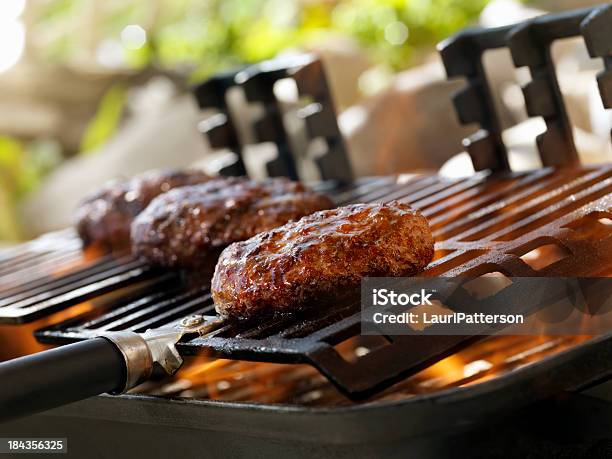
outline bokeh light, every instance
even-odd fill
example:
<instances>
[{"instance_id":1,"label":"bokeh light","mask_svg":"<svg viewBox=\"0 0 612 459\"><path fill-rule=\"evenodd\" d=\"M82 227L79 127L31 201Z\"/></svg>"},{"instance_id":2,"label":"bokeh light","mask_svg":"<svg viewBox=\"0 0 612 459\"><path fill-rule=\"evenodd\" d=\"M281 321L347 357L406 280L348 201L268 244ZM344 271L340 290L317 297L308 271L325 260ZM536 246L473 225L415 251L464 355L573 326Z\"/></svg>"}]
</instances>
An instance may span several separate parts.
<instances>
[{"instance_id":1,"label":"bokeh light","mask_svg":"<svg viewBox=\"0 0 612 459\"><path fill-rule=\"evenodd\" d=\"M406 42L408 38L409 34L409 29L403 22L399 21L395 21L388 24L385 28L385 33L384 31L386 41L393 45L400 45Z\"/></svg>"},{"instance_id":2,"label":"bokeh light","mask_svg":"<svg viewBox=\"0 0 612 459\"><path fill-rule=\"evenodd\" d=\"M23 53L25 45L25 29L23 24L19 19L25 7L25 0L2 0L0 3L0 73L4 72L14 66L19 60Z\"/></svg>"},{"instance_id":3,"label":"bokeh light","mask_svg":"<svg viewBox=\"0 0 612 459\"><path fill-rule=\"evenodd\" d=\"M146 43L147 37L146 31L139 25L135 24L132 24L127 26L122 30L121 35L121 40L123 45L128 49L139 49Z\"/></svg>"}]
</instances>

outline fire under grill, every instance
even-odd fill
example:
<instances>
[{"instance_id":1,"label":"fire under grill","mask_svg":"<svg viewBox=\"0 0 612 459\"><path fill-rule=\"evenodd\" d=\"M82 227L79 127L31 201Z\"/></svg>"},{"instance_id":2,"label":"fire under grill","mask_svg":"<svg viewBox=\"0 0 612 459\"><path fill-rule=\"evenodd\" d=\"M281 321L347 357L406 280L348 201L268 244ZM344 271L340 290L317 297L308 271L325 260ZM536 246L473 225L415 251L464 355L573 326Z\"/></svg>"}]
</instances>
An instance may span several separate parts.
<instances>
[{"instance_id":1,"label":"fire under grill","mask_svg":"<svg viewBox=\"0 0 612 459\"><path fill-rule=\"evenodd\" d=\"M482 381L587 341L589 337L495 337L473 344L484 337L460 336L360 337L359 305L348 302L322 315L307 314L297 320L284 319L258 324L225 324L210 334L177 344L181 354L194 355L175 379L147 383L137 390L157 394L240 400L274 401L279 403L350 404L320 373L346 392L361 390L351 384L352 373L372 368L365 384L378 390L395 383L376 398L394 399ZM342 189L330 191L337 203L401 201L420 209L430 222L436 239L436 258L425 271L424 276L480 276L484 275L527 276L607 276L612 270L612 166L568 170L548 168L526 173L508 173L489 176L485 171L465 179L446 179L436 175L411 175L364 179ZM208 284L194 284L177 273L157 271L128 256L81 256L74 248L75 236L68 231L33 242L16 251L21 256L5 258L0 269L13 273L12 283L5 282L0 293L0 319L6 324L16 324L75 309L87 312L36 331L36 339L45 344L60 344L86 339L111 331L129 330L141 333L148 329L168 326L192 314L215 315ZM50 260L63 260L74 251L69 263L54 274ZM592 367L592 374L580 374L581 383L601 376L605 369ZM211 359L220 354L240 361ZM298 364L253 363L248 360ZM256 382L275 388L266 392ZM400 356L403 364L394 366ZM33 278L32 272L43 273Z\"/></svg>"}]
</instances>

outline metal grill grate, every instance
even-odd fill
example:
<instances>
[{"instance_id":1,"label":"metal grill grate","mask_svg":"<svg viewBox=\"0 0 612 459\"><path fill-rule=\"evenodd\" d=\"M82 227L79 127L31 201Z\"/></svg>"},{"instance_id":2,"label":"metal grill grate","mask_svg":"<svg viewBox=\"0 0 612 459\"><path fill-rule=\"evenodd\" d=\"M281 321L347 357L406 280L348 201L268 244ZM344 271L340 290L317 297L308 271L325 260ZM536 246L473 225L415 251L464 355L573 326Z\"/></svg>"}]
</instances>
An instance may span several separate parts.
<instances>
[{"instance_id":1,"label":"metal grill grate","mask_svg":"<svg viewBox=\"0 0 612 459\"><path fill-rule=\"evenodd\" d=\"M336 193L337 203L399 200L419 208L430 220L436 239L436 258L424 273L429 276L478 276L491 272L500 272L508 276L587 276L609 271L612 264L612 233L604 219L612 217L612 166L568 171L545 169L523 174L508 174L489 177L484 173L466 179L451 180L432 175L371 179ZM329 311L323 316L312 313L260 324L228 324L208 335L178 344L178 349L185 354L209 353L245 360L311 363L344 390L353 395L364 395L388 385L452 353L479 338L467 336L395 337L389 343L352 362L345 361L335 349L335 345L359 333L360 321L357 304L348 304ZM191 291L178 284L171 289L154 286L145 295L103 302L93 311L58 325L37 332L38 340L49 343L66 342L93 337L104 331L129 329L141 333L147 329L171 324L190 314L213 314L214 310L207 286ZM552 242L568 251L568 257L537 271L520 258L525 253ZM583 229L602 228L597 238L586 237ZM377 369L364 375L363 367Z\"/></svg>"},{"instance_id":2,"label":"metal grill grate","mask_svg":"<svg viewBox=\"0 0 612 459\"><path fill-rule=\"evenodd\" d=\"M88 262L83 260L79 249L77 255L70 252L64 253L60 250L43 254L29 260L31 265L1 278L6 287L0 289L0 324L13 324L29 322L121 288L145 281L153 281L161 285L169 279L178 277L173 273L160 273L143 262L130 256L119 257L107 256ZM65 263L66 257L72 261Z\"/></svg>"},{"instance_id":3,"label":"metal grill grate","mask_svg":"<svg viewBox=\"0 0 612 459\"><path fill-rule=\"evenodd\" d=\"M68 230L55 233L50 233L40 238L20 246L0 251L0 294L10 287L18 283L23 284L30 280L38 279L42 276L51 274L78 264L83 258L81 251L81 243L72 230Z\"/></svg>"}]
</instances>

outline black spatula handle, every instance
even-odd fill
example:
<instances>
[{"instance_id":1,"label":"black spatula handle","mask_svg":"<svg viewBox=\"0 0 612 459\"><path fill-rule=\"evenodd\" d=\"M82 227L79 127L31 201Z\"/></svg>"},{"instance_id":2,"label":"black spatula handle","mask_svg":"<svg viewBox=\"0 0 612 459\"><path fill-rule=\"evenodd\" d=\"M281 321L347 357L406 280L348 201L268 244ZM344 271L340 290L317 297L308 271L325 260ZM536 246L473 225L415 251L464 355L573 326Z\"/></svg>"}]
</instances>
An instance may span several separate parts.
<instances>
[{"instance_id":1,"label":"black spatula handle","mask_svg":"<svg viewBox=\"0 0 612 459\"><path fill-rule=\"evenodd\" d=\"M24 416L80 400L106 392L119 391L126 385L126 366L124 357L118 347L110 340L100 337L0 363L0 422Z\"/></svg>"}]
</instances>

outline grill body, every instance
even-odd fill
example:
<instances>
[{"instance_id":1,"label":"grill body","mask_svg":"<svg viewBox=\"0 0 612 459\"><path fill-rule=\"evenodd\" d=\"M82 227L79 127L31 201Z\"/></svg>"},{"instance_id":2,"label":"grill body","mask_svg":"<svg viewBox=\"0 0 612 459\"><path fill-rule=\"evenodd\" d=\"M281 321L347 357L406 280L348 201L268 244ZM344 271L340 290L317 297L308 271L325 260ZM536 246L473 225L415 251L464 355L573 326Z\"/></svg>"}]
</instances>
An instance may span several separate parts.
<instances>
[{"instance_id":1,"label":"grill body","mask_svg":"<svg viewBox=\"0 0 612 459\"><path fill-rule=\"evenodd\" d=\"M1 426L3 435L68 437L68 457L140 457L161 458L177 456L190 457L398 457L457 457L458 452L473 455L480 450L483 457L507 457L504 446L511 448L518 455L535 453L534 447L550 448L550 437L542 445L514 444L522 435L532 441L537 434L556 438L568 429L576 442L587 442L587 447L609 438L612 402L561 390L575 384L581 386L586 383L579 373L599 360L608 362L612 355L612 347L605 339L538 364L474 387L451 389L432 396L421 396L402 402L380 403L337 409L312 409L296 407L172 399L136 395L100 396ZM555 380L561 395L553 399L533 404L542 395L538 382L544 379ZM568 374L559 373L559 359L573 370ZM571 451L571 445L560 445L557 453ZM490 435L495 439L492 451L482 449L490 446ZM586 414L591 421L584 427Z\"/></svg>"}]
</instances>

